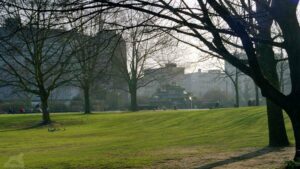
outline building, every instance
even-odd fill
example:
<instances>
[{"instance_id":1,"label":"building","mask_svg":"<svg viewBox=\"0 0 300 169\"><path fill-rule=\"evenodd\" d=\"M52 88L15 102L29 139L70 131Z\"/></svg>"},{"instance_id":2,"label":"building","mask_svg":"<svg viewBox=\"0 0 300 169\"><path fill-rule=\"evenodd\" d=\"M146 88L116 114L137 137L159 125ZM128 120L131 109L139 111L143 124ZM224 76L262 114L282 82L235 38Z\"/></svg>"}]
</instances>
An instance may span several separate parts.
<instances>
[{"instance_id":1,"label":"building","mask_svg":"<svg viewBox=\"0 0 300 169\"><path fill-rule=\"evenodd\" d=\"M151 72L160 72L158 73L145 73L145 78L150 78L146 76L156 76L157 80L151 83L147 86L145 88L141 88L138 92L139 98L152 98L156 96L156 92L161 89L166 85L176 85L182 87L187 93L191 93L196 100L194 105L199 107L203 107L203 105L215 105L215 103L225 106L234 106L235 102L235 88L232 82L226 73L220 69L204 71L200 69L196 72L190 73L184 73L184 67L179 67L175 64L166 64L164 68L160 68L156 70L151 70ZM255 100L255 85L252 79L247 76L243 74L238 74L238 81L240 101L240 105L244 106L248 105L249 100ZM228 63L225 63L225 71L235 71L235 68Z\"/></svg>"},{"instance_id":2,"label":"building","mask_svg":"<svg viewBox=\"0 0 300 169\"><path fill-rule=\"evenodd\" d=\"M127 100L127 94L121 91L117 91L117 89L120 85L124 85L116 73L117 71L113 61L118 60L126 60L126 45L121 35L117 35L115 31L103 31L92 37L75 32L65 32L64 30L56 29L45 30L50 34L45 37L43 48L45 56L50 53L46 63L42 65L47 68L53 66L55 72L57 66L53 62L55 58L60 57L59 53L63 53L62 58L67 53L71 53L71 41L66 42L62 40L70 37L81 38L81 39L88 38L92 39L105 47L101 51L101 64L97 64L96 66L105 68L111 73L113 72L114 76L110 75L95 81L98 84L93 87L93 90L99 90L96 88L105 88L107 92L106 97L100 98L101 102L105 102L107 103L102 105L110 105L111 102L117 107L124 106L128 103L120 101L116 106L114 99L109 98L115 91L117 97L122 99L120 100ZM30 27L22 26L20 19L8 19L4 25L0 28L0 36L2 37L10 35L8 40L21 51L22 55L12 49L6 48L3 41L0 50L3 57L5 52L5 57L13 61L13 59L26 67L26 70L23 75L29 77L29 81L35 81L34 77L30 77L25 73L31 69L30 65L26 59L27 55L30 56L28 48L21 46L26 46L25 42L15 34L11 34L14 30L18 31L22 31L22 36L29 37L37 31L34 26ZM23 102L35 104L39 103L39 97L29 93L24 92L22 89L0 82L0 102L10 102L14 104L16 102ZM74 99L82 98L82 91L72 82L59 87L54 90L49 97L49 103L58 104L71 105ZM75 58L70 54L71 59L69 61L72 65L73 68L79 67L77 62L73 62ZM4 60L0 60L0 66L7 66ZM67 74L58 79L61 80L68 78ZM1 72L2 77L0 77L2 79L7 78L3 75L6 73ZM53 79L50 78L46 83L50 84ZM50 109L55 105L49 105ZM99 97L93 96L94 97L99 99ZM92 94L96 94L93 91ZM74 103L78 105L78 102ZM77 109L79 112L81 109ZM20 69L22 69L21 65Z\"/></svg>"},{"instance_id":3,"label":"building","mask_svg":"<svg viewBox=\"0 0 300 169\"><path fill-rule=\"evenodd\" d=\"M190 93L186 92L186 90L182 87L177 85L173 85L167 84L158 88L156 92L155 92L150 100L151 105L152 105L160 109L164 109L166 108L170 109L185 108L192 108L192 97Z\"/></svg>"},{"instance_id":4,"label":"building","mask_svg":"<svg viewBox=\"0 0 300 169\"><path fill-rule=\"evenodd\" d=\"M184 81L184 76L185 76L184 72L185 68L183 67L178 67L177 64L173 63L166 63L164 67L153 69L145 69L144 72L144 76L142 80L147 82L151 82L146 86L138 90L138 96L143 97L151 97L157 90L159 88L166 85L175 85L179 83L177 82L181 82Z\"/></svg>"}]
</instances>

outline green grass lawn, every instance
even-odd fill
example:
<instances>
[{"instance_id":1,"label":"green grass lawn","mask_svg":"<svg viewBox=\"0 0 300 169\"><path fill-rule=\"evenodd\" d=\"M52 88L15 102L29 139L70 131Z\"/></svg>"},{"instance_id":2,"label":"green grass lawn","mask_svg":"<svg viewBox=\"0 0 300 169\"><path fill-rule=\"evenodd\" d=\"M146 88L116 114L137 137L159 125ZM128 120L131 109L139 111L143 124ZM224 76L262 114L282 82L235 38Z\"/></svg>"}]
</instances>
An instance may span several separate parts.
<instances>
[{"instance_id":1,"label":"green grass lawn","mask_svg":"<svg viewBox=\"0 0 300 169\"><path fill-rule=\"evenodd\" d=\"M65 114L52 114L52 119L61 124L65 131L48 132L48 127L43 127L24 129L34 125L40 121L41 115L34 114L22 115L0 115L0 169L10 156L23 153L25 166L29 169L41 168L46 169L81 169L141 167L150 166L168 159L175 159L187 156L195 156L210 153L236 151L241 148L252 147L263 147L268 144L267 135L267 126L266 111L264 107L256 107L252 108L224 109L193 111L153 111L130 113L100 113L89 115L85 115L73 113ZM287 128L290 139L292 139L292 130L288 121Z\"/></svg>"}]
</instances>

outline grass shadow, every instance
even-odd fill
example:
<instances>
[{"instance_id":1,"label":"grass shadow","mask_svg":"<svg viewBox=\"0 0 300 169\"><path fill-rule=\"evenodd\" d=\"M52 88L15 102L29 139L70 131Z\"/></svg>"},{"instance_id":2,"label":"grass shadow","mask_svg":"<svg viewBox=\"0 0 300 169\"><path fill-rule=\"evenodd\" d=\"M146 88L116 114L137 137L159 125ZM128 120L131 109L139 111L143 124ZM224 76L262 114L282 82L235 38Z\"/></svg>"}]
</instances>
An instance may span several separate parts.
<instances>
[{"instance_id":1,"label":"grass shadow","mask_svg":"<svg viewBox=\"0 0 300 169\"><path fill-rule=\"evenodd\" d=\"M0 130L0 133L3 132L18 131L24 130L28 130L42 127L49 125L50 124L45 124L41 122L40 123L34 124L35 125L19 128L14 129Z\"/></svg>"},{"instance_id":2,"label":"grass shadow","mask_svg":"<svg viewBox=\"0 0 300 169\"><path fill-rule=\"evenodd\" d=\"M241 161L246 160L260 156L273 152L283 151L281 150L284 148L280 147L276 148L269 147L266 147L259 149L255 151L247 153L237 156L229 158L224 160L211 163L203 165L203 166L196 167L195 169L210 169L216 167L218 167L229 164Z\"/></svg>"}]
</instances>

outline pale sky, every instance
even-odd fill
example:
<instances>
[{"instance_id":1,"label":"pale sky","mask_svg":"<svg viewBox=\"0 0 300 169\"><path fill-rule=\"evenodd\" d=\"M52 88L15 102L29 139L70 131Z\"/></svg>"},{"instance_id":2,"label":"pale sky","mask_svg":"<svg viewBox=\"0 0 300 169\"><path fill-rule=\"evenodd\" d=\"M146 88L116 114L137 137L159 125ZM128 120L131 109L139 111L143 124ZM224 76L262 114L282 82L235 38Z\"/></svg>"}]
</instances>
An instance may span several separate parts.
<instances>
[{"instance_id":1,"label":"pale sky","mask_svg":"<svg viewBox=\"0 0 300 169\"><path fill-rule=\"evenodd\" d=\"M200 69L205 71L213 69L218 69L218 67L214 65L219 65L219 62L216 62L216 58L206 59L203 58L203 55L205 58L205 54L202 53L198 50L193 47L186 45L182 45L184 49L180 52L178 52L182 54L181 60L182 61L178 63L180 67L181 66L187 67L186 68L185 73L197 72L199 68ZM297 13L298 17L298 22L300 25L300 5L298 5ZM192 6L194 3L195 5L195 0L186 0L187 3ZM189 38L191 37L186 37Z\"/></svg>"}]
</instances>

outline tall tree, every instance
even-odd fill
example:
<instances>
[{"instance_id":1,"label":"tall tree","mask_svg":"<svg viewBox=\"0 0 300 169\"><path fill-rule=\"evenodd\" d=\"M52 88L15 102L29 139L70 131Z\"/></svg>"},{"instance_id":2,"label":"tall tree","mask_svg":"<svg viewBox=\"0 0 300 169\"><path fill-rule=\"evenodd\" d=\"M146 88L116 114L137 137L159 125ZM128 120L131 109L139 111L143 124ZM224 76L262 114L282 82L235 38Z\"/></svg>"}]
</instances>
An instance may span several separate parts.
<instances>
[{"instance_id":1,"label":"tall tree","mask_svg":"<svg viewBox=\"0 0 300 169\"><path fill-rule=\"evenodd\" d=\"M110 6L134 9L172 22L172 24L167 24L163 22L159 25L152 25L164 29L172 30L200 40L202 46L194 44L193 46L197 47L204 52L210 53L214 56L222 58L227 61L247 75L251 77L260 88L263 95L282 108L286 111L292 123L296 142L295 161L300 161L300 106L297 101L300 95L300 60L298 56L300 52L300 31L299 24L296 12L299 0L274 0L269 4L262 1L251 0L251 2L261 3L261 5L269 15L273 18L275 23L279 25L282 36L283 42L276 42L258 38L253 35L249 28L249 22L237 9L245 10L247 3L245 0L238 0L234 2L227 0L220 1L216 0L199 1L191 4L184 0L176 1L171 0L167 2L162 0L154 1L135 0L131 1L104 1L101 6ZM289 95L285 95L274 86L264 75L257 56L255 45L258 42L282 48L286 51L288 57L292 87L292 91ZM244 63L241 59L235 57L232 53L232 48L240 48L246 53L248 62ZM240 40L237 44L231 42L231 38ZM89 8L93 5L94 1L90 1ZM76 9L79 6L76 6L72 9ZM264 18L264 15L259 16Z\"/></svg>"},{"instance_id":2,"label":"tall tree","mask_svg":"<svg viewBox=\"0 0 300 169\"><path fill-rule=\"evenodd\" d=\"M269 146L285 146L289 145L289 143L284 122L283 113L281 107L274 103L268 97L266 98L268 118L269 140ZM256 44L256 50L259 64L261 68L262 72L271 85L273 85L279 92L280 90L279 80L277 72L277 63L274 52L271 45L258 42ZM256 15L264 15L264 17L256 17L258 35L255 36L259 38L268 41L272 41L271 33L271 29L273 22L272 17L267 13L265 8L263 7L262 3L256 3ZM263 0L265 4L269 4L271 2L268 0ZM248 4L250 7L251 9L251 4Z\"/></svg>"},{"instance_id":3,"label":"tall tree","mask_svg":"<svg viewBox=\"0 0 300 169\"><path fill-rule=\"evenodd\" d=\"M70 81L72 76L67 75L71 70L71 53L68 49L68 43L70 39L70 34L65 33L65 31L57 27L58 14L51 12L46 13L40 11L45 10L54 10L54 2L45 0L35 1L23 1L13 1L6 5L5 8L6 16L5 14L6 23L2 29L0 45L1 50L0 61L2 65L0 69L1 73L0 79L1 83L11 86L23 91L39 96L41 102L41 106L43 118L43 124L47 124L51 122L48 104L48 99L52 91ZM29 10L23 10L19 7L31 9Z\"/></svg>"},{"instance_id":4,"label":"tall tree","mask_svg":"<svg viewBox=\"0 0 300 169\"><path fill-rule=\"evenodd\" d=\"M74 52L74 61L77 63L73 65L76 67L77 71L75 72L76 76L74 80L76 82L73 84L81 89L84 97L84 113L87 114L91 113L91 91L93 87L95 87L96 83L100 84L104 82L104 80L109 78L107 72L109 69L112 62L112 58L117 45L119 41L120 36L113 31L108 31L104 30L104 21L101 14L98 16L91 19L86 20L83 16L84 14L82 10L77 13L72 13L68 16L69 24L72 29L76 30L76 34L74 34L74 37L70 43L70 46Z\"/></svg>"},{"instance_id":5,"label":"tall tree","mask_svg":"<svg viewBox=\"0 0 300 169\"><path fill-rule=\"evenodd\" d=\"M126 60L121 59L115 62L118 66L121 73L121 76L127 84L128 88L127 90L130 95L130 108L133 112L138 110L137 96L137 92L139 88L144 87L156 79L154 78L144 78L145 73L144 70L148 68L147 70L157 64L152 64L148 62L150 58L157 54L160 51L164 49L169 47L172 43L169 36L163 32L153 29L146 27L136 27L134 26L140 22L144 22L144 20L149 20L146 22L153 22L149 16L150 15L144 15L131 10L127 12L126 22L130 25L122 25L125 27L135 27L128 30L123 31L123 38L125 39L127 48L129 50L126 55ZM149 71L146 73L155 73Z\"/></svg>"},{"instance_id":6,"label":"tall tree","mask_svg":"<svg viewBox=\"0 0 300 169\"><path fill-rule=\"evenodd\" d=\"M244 11L248 3L244 0L231 1L227 0L211 0L203 1L199 0L192 3L185 0L174 0L166 1L162 0L152 1L140 0L124 1L120 0L112 1L96 1L84 1L84 3L70 3L70 8L61 11L91 8L97 3L102 2L100 5L106 7L116 7L127 8L150 14L158 18L166 20L152 26L167 30L172 30L184 34L201 42L200 45L188 43L202 51L223 59L227 61L247 75L251 77L260 88L263 95L282 108L286 111L292 123L296 145L294 160L300 162L300 106L297 101L300 96L300 60L298 56L300 52L300 31L297 13L297 7L300 0L273 0L269 4L262 1L252 0L249 3L256 2L261 4L261 5L279 27L282 35L280 42L272 41L253 36L253 30L249 28L249 22L240 11ZM292 90L290 94L285 95L272 84L264 75L257 56L255 43L257 42L284 49L287 54L287 58L289 62ZM234 56L232 50L237 48L241 49L247 54L247 63ZM238 43L231 43L233 39L238 39ZM250 16L251 12L247 11ZM255 25L253 29L257 29ZM264 18L264 15L259 16Z\"/></svg>"},{"instance_id":7,"label":"tall tree","mask_svg":"<svg viewBox=\"0 0 300 169\"><path fill-rule=\"evenodd\" d=\"M117 45L118 37L116 37L114 33L108 31L108 32L103 31L91 36L90 36L79 33L77 37L71 42L71 48L75 51L74 56L75 64L77 71L75 72L76 76L74 80L75 84L74 85L79 87L82 90L84 98L84 110L85 114L91 113L91 91L95 86L98 82L99 85L109 78L107 72L109 69L113 55L113 51L116 45Z\"/></svg>"},{"instance_id":8,"label":"tall tree","mask_svg":"<svg viewBox=\"0 0 300 169\"><path fill-rule=\"evenodd\" d=\"M235 103L234 107L240 107L240 98L239 81L239 77L241 76L241 72L237 69L236 68L233 70L229 70L225 67L226 68L223 68L223 63L221 63L222 65L220 66L216 66L225 74L219 74L221 75L225 75L225 79L226 78L229 78L230 82L231 81L234 88L235 94ZM220 77L223 78L224 78L224 77Z\"/></svg>"}]
</instances>

